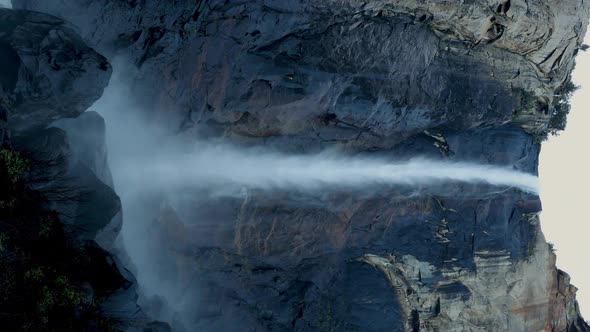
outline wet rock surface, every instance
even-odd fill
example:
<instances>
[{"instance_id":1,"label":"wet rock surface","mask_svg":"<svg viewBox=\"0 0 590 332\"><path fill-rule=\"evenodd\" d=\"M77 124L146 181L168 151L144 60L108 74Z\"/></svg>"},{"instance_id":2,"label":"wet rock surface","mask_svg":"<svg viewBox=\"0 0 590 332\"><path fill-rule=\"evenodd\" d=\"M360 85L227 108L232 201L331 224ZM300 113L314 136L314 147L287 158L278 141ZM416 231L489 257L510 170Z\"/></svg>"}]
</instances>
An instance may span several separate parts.
<instances>
[{"instance_id":1,"label":"wet rock surface","mask_svg":"<svg viewBox=\"0 0 590 332\"><path fill-rule=\"evenodd\" d=\"M283 151L309 152L334 147L349 152L377 153L396 159L418 156L504 165L536 175L540 145L534 137L547 127L555 89L568 79L590 15L587 1L567 0L554 4L549 1L293 1L62 1L58 4L37 0L14 0L15 7L42 11L70 20L89 43L110 56L123 55L138 68L129 79L147 115L188 139L219 137L244 145L263 145ZM154 218L148 239L166 244L165 253L153 252L159 271L173 272L173 283L184 293L176 299L190 308L188 321L170 321L176 328L234 331L563 331L588 331L575 303L575 290L564 273L555 268L555 257L546 244L537 218L541 207L539 197L510 188L494 188L478 185L449 185L442 188L370 188L367 193L341 192L303 198L297 193L247 191L242 197L216 198L196 192L179 197L157 198L145 210ZM145 305L148 312L158 318L157 298Z\"/></svg>"}]
</instances>

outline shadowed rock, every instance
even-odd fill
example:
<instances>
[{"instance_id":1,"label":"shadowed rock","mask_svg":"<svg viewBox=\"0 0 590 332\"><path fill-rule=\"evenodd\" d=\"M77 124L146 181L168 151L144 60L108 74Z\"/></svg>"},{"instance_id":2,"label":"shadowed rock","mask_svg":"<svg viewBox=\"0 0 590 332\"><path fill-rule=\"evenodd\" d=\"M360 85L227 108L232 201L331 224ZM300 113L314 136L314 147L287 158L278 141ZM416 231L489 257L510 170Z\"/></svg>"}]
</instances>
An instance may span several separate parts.
<instances>
[{"instance_id":1,"label":"shadowed rock","mask_svg":"<svg viewBox=\"0 0 590 332\"><path fill-rule=\"evenodd\" d=\"M82 270L66 276L83 297L74 317L84 330L93 331L103 327L105 322L96 322L97 317L110 319L110 325L124 331L130 328L167 331L166 323L150 322L138 306L135 279L114 256L98 246L94 241L100 231L106 230L109 234L102 233L106 244L112 245L121 224L106 228L121 210L120 200L112 188L112 181L106 158L104 121L97 113L86 113L76 119L62 120L77 117L99 98L110 77L111 67L107 60L92 49L62 19L41 13L19 10L0 9L0 145L17 151L27 159L29 167L23 182L27 190L32 190L38 200L26 203L39 205L30 208L55 211L67 232L67 237L56 244L70 249L68 253L75 257L56 257L57 262L43 262L49 266L72 259L74 265L66 268ZM35 231L16 224L7 228L25 233ZM68 130L48 126L61 118L60 126ZM3 323L14 321L3 316ZM29 326L28 321L18 328ZM37 234L28 234L34 239ZM61 322L53 322L56 327Z\"/></svg>"},{"instance_id":2,"label":"shadowed rock","mask_svg":"<svg viewBox=\"0 0 590 332\"><path fill-rule=\"evenodd\" d=\"M311 152L333 147L346 151L376 153L396 160L416 156L501 165L536 174L540 146L533 136L546 130L555 89L566 80L586 30L590 3L566 0L556 5L549 1L356 1L273 1L136 1L62 1L56 5L42 0L14 0L16 7L45 11L72 21L85 39L107 55L122 54L135 66L126 77L146 115L186 139L222 138L246 145L262 145L282 151ZM313 197L301 197L301 193L246 191L241 197L219 197L196 191L169 194L147 193L136 209L153 220L145 228L145 242L149 243L150 279L172 287L160 288L161 293L141 302L152 316L169 320L175 328L234 331L381 331L467 331L480 329L494 331L589 330L578 312L573 285L555 268L555 258L546 245L538 220L541 205L538 197L509 188L451 184L432 189L369 188L362 192L321 193Z\"/></svg>"},{"instance_id":3,"label":"shadowed rock","mask_svg":"<svg viewBox=\"0 0 590 332\"><path fill-rule=\"evenodd\" d=\"M62 20L56 17L34 12L5 9L0 8L0 59L2 66L0 73L0 99L4 99L10 106L8 125L11 129L20 130L43 127L57 119L65 117L74 117L80 114L99 98L110 77L111 68L107 60L85 44L79 36Z\"/></svg>"}]
</instances>

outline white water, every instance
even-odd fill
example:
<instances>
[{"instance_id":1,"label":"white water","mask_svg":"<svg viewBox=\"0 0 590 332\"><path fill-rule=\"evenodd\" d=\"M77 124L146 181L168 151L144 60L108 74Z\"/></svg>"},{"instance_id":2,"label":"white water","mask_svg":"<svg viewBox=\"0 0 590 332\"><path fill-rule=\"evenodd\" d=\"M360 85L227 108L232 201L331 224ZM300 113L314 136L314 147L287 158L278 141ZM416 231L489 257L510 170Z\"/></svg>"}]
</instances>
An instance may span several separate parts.
<instances>
[{"instance_id":1,"label":"white water","mask_svg":"<svg viewBox=\"0 0 590 332\"><path fill-rule=\"evenodd\" d=\"M313 155L288 155L261 148L244 148L221 143L199 142L189 147L177 137L171 136L157 124L145 122L142 116L145 112L134 103L129 85L124 82L124 75L116 70L103 96L92 108L103 116L107 124L107 143L109 151L109 159L117 192L121 195L131 194L135 191L173 191L179 188L222 188L227 185L235 185L258 189L274 189L310 191L334 188L362 189L378 184L428 187L428 185L455 182L512 187L536 194L539 190L537 177L511 168L461 162L439 161L421 159L405 160L388 160L383 157L347 156L331 151ZM115 68L129 67L114 63Z\"/></svg>"},{"instance_id":2,"label":"white water","mask_svg":"<svg viewBox=\"0 0 590 332\"><path fill-rule=\"evenodd\" d=\"M159 230L154 223L161 212L158 200L146 200L146 195L154 194L162 200L174 201L173 195L188 189L208 189L197 194L189 191L193 199L211 199L206 190L215 191L215 195L235 194L236 186L268 190L298 191L303 194L316 194L328 189L359 191L371 189L376 185L383 185L428 188L432 186L455 182L496 185L504 189L512 187L533 193L538 193L537 177L505 167L420 159L391 161L384 157L348 156L331 151L313 155L288 155L260 148L245 148L220 143L204 142L188 145L153 123L146 123L141 117L145 112L133 102L127 84L122 83L121 75L116 71L103 96L92 108L104 117L107 125L108 156L116 191L121 197L124 220L119 243L129 259L128 266L137 277L141 306L154 318L169 322L178 330L193 330L195 306L201 305L201 289L197 281L188 285L179 284L174 268L166 265L175 263L175 254L170 251L170 243L163 243L153 234Z\"/></svg>"},{"instance_id":3,"label":"white water","mask_svg":"<svg viewBox=\"0 0 590 332\"><path fill-rule=\"evenodd\" d=\"M312 155L288 155L251 148L240 148L224 144L199 143L190 152L162 153L151 154L148 158L128 160L119 165L119 172L125 174L126 182L142 190L151 189L170 189L182 187L207 187L234 184L259 189L275 189L311 191L337 187L354 188L364 188L376 184L410 186L436 184L447 182L479 183L517 188L527 192L538 194L538 177L508 168L457 162L416 159L407 161L393 162L381 158L357 157L349 157L332 153L323 153Z\"/></svg>"}]
</instances>

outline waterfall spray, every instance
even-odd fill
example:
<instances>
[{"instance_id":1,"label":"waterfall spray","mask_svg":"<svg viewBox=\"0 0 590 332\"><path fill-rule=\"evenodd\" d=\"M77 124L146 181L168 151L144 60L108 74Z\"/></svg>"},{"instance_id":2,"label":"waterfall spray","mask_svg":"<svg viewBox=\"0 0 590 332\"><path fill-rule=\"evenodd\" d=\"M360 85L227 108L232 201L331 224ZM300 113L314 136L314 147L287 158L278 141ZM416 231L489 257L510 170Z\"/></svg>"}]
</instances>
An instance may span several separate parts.
<instances>
[{"instance_id":1,"label":"waterfall spray","mask_svg":"<svg viewBox=\"0 0 590 332\"><path fill-rule=\"evenodd\" d=\"M135 182L142 190L185 187L207 187L233 184L257 189L270 190L274 189L311 191L326 188L361 188L375 184L413 186L435 184L446 182L458 182L513 187L534 194L539 193L538 180L536 176L505 167L475 164L471 163L421 159L395 162L381 158L343 156L333 153L322 153L311 155L289 155L252 148L238 148L231 145L199 143L196 148L187 152L171 154L161 154L138 160L128 160L121 166L127 182Z\"/></svg>"},{"instance_id":2,"label":"waterfall spray","mask_svg":"<svg viewBox=\"0 0 590 332\"><path fill-rule=\"evenodd\" d=\"M222 142L202 141L189 145L152 122L144 121L143 112L133 100L129 85L122 83L121 73L116 72L103 96L92 108L105 118L107 125L107 141L109 152L109 163L112 171L115 188L121 198L124 218L120 239L121 249L129 258L127 264L137 277L139 289L139 303L153 318L169 322L178 330L191 330L195 323L194 308L199 305L201 286L195 280L188 284L180 284L174 270L175 254L170 251L170 244L152 234L158 232L157 219L162 201L175 201L174 197L187 193L195 200L212 201L223 195L239 195L231 199L241 199L244 192L242 188L273 191L294 192L293 196L307 203L317 204L317 199L304 199L330 190L362 196L377 191L376 186L384 186L410 188L395 193L414 195L414 188L437 193L455 195L461 193L463 187L448 189L440 186L453 183L493 185L501 189L514 188L537 195L538 183L535 175L515 170L513 166L496 166L447 160L409 159L396 159L383 153L378 156L362 154L350 155L329 151L313 154L288 154L261 147L256 148L232 145ZM475 187L467 195L489 194L489 188ZM189 219L178 222L198 223L203 221ZM202 237L210 236L204 228ZM175 242L175 247L188 244Z\"/></svg>"}]
</instances>

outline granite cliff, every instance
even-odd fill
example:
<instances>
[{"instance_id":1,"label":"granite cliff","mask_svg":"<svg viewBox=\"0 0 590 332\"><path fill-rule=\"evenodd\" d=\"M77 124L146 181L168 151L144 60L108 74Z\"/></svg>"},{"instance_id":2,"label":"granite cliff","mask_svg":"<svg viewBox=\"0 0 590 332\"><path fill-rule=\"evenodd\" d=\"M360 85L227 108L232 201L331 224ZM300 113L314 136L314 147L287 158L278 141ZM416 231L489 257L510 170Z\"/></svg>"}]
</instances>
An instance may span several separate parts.
<instances>
[{"instance_id":1,"label":"granite cliff","mask_svg":"<svg viewBox=\"0 0 590 332\"><path fill-rule=\"evenodd\" d=\"M290 153L312 153L332 147L349 154L368 153L401 159L415 156L507 166L536 175L541 140L551 127L563 94L590 17L590 3L580 0L395 1L321 0L278 1L112 0L12 0L15 8L48 13L71 23L83 40L110 59L120 56L134 65L125 79L144 115L184 141L220 139L247 147L258 146ZM590 331L580 314L568 275L555 267L555 257L545 240L539 225L540 197L511 188L496 190L480 185L451 184L436 190L421 188L416 194L403 188L375 187L366 192L332 192L304 201L298 193L248 190L241 196L222 197L191 191L180 199L169 193L154 195L140 207L150 217L146 241L162 244L162 250L153 253L152 266L155 275L167 275L174 291L140 298L140 305L153 319L166 320L177 330L281 331ZM32 105L24 94L14 112L14 130L39 124L56 112L65 116L76 115L90 105L89 101L61 106L56 100ZM101 160L90 162L84 154L78 158L104 181L107 176ZM96 96L105 81L100 77L90 81L95 90L82 87L85 95ZM134 256L123 258L137 275L141 294L142 269L134 269ZM44 114L29 120L30 110Z\"/></svg>"},{"instance_id":2,"label":"granite cliff","mask_svg":"<svg viewBox=\"0 0 590 332\"><path fill-rule=\"evenodd\" d=\"M101 96L113 71L107 59L89 47L64 19L41 13L0 8L0 280L0 322L4 331L92 331L150 326L137 304L134 279L114 255L101 248L94 239L106 228L121 209L120 199L112 188L106 157L104 122L98 115L84 111Z\"/></svg>"}]
</instances>

